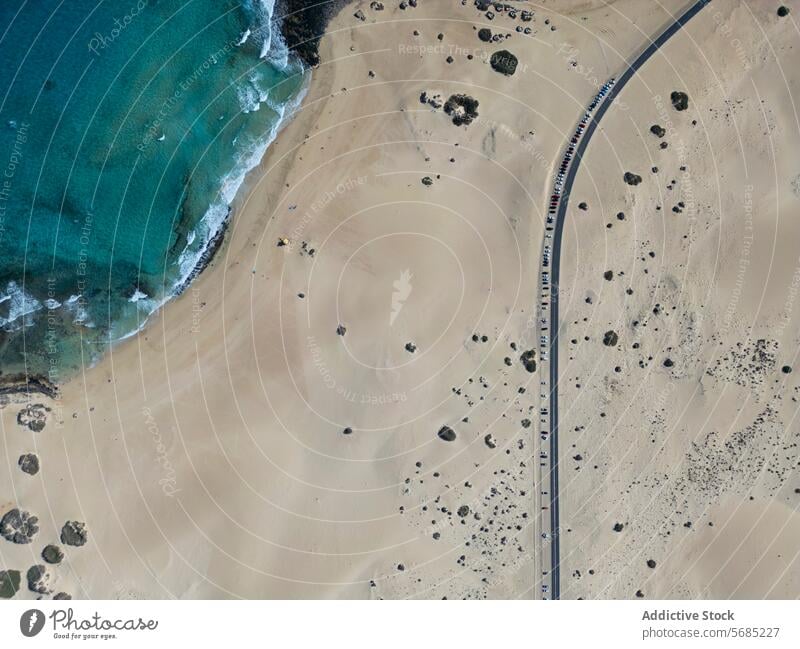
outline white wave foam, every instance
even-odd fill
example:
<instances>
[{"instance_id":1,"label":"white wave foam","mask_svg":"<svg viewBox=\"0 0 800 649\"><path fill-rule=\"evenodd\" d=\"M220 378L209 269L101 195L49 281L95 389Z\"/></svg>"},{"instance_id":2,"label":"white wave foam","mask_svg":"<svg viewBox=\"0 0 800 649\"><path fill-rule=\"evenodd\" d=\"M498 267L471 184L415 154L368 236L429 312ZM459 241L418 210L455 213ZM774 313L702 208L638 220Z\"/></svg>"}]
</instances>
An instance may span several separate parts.
<instances>
[{"instance_id":1,"label":"white wave foam","mask_svg":"<svg viewBox=\"0 0 800 649\"><path fill-rule=\"evenodd\" d=\"M42 306L41 302L28 294L13 281L9 281L4 291L0 295L0 326L6 331L15 331L26 325L25 316L33 313L39 310Z\"/></svg>"},{"instance_id":2,"label":"white wave foam","mask_svg":"<svg viewBox=\"0 0 800 649\"><path fill-rule=\"evenodd\" d=\"M251 30L250 29L246 29L239 41L235 45L240 46L246 43L249 38L251 34Z\"/></svg>"}]
</instances>

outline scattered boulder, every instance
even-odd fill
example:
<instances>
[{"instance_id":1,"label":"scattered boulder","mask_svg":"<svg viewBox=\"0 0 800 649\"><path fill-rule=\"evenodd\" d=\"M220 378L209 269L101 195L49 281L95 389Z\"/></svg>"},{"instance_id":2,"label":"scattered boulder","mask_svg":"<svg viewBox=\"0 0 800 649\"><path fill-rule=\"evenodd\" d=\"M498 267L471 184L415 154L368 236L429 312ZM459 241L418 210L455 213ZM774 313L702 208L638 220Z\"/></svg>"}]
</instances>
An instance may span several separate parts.
<instances>
[{"instance_id":1,"label":"scattered boulder","mask_svg":"<svg viewBox=\"0 0 800 649\"><path fill-rule=\"evenodd\" d=\"M26 511L20 511L18 508L14 508L5 514L0 521L0 534L7 540L17 544L25 544L30 543L32 539L39 531L38 524L38 517L32 515Z\"/></svg>"},{"instance_id":2,"label":"scattered boulder","mask_svg":"<svg viewBox=\"0 0 800 649\"><path fill-rule=\"evenodd\" d=\"M344 336L346 332L346 327L340 324L337 327L336 331L337 335L342 336Z\"/></svg>"},{"instance_id":3,"label":"scattered boulder","mask_svg":"<svg viewBox=\"0 0 800 649\"><path fill-rule=\"evenodd\" d=\"M43 594L48 594L50 591L48 585L50 578L45 566L40 564L38 564L29 568L26 575L29 590L36 593Z\"/></svg>"},{"instance_id":4,"label":"scattered boulder","mask_svg":"<svg viewBox=\"0 0 800 649\"><path fill-rule=\"evenodd\" d=\"M457 515L461 518L465 518L468 514L469 516L470 509L468 505L463 505L458 508L457 513Z\"/></svg>"},{"instance_id":5,"label":"scattered boulder","mask_svg":"<svg viewBox=\"0 0 800 649\"><path fill-rule=\"evenodd\" d=\"M581 202L580 204L579 202L578 208L583 211L586 211L588 208L588 204L585 202Z\"/></svg>"},{"instance_id":6,"label":"scattered boulder","mask_svg":"<svg viewBox=\"0 0 800 649\"><path fill-rule=\"evenodd\" d=\"M614 532L618 532L618 533L622 531L624 526L623 525L623 524L618 522L614 524L613 529Z\"/></svg>"},{"instance_id":7,"label":"scattered boulder","mask_svg":"<svg viewBox=\"0 0 800 649\"><path fill-rule=\"evenodd\" d=\"M610 281L613 279L613 272L612 270L608 270L604 272L603 276L605 280Z\"/></svg>"},{"instance_id":8,"label":"scattered boulder","mask_svg":"<svg viewBox=\"0 0 800 649\"><path fill-rule=\"evenodd\" d=\"M430 176L426 176L421 179L422 184L427 187L429 187L433 185L433 180Z\"/></svg>"},{"instance_id":9,"label":"scattered boulder","mask_svg":"<svg viewBox=\"0 0 800 649\"><path fill-rule=\"evenodd\" d=\"M784 365L781 370L784 374L788 374L792 372L792 370L791 366L787 365Z\"/></svg>"},{"instance_id":10,"label":"scattered boulder","mask_svg":"<svg viewBox=\"0 0 800 649\"><path fill-rule=\"evenodd\" d=\"M648 559L647 561L647 565L650 569L654 569L656 566L656 561L652 559Z\"/></svg>"},{"instance_id":11,"label":"scattered boulder","mask_svg":"<svg viewBox=\"0 0 800 649\"><path fill-rule=\"evenodd\" d=\"M20 456L18 462L20 469L24 472L30 475L34 475L38 473L40 466L38 457L32 453L28 453Z\"/></svg>"},{"instance_id":12,"label":"scattered boulder","mask_svg":"<svg viewBox=\"0 0 800 649\"><path fill-rule=\"evenodd\" d=\"M500 50L493 53L490 59L490 66L496 71L507 76L511 76L515 73L518 63L517 57L507 50Z\"/></svg>"},{"instance_id":13,"label":"scattered boulder","mask_svg":"<svg viewBox=\"0 0 800 649\"><path fill-rule=\"evenodd\" d=\"M679 91L673 91L670 96L670 99L673 106L677 111L683 111L687 109L689 104L689 99L687 94L683 92Z\"/></svg>"},{"instance_id":14,"label":"scattered boulder","mask_svg":"<svg viewBox=\"0 0 800 649\"><path fill-rule=\"evenodd\" d=\"M77 521L67 521L62 528L61 535L61 542L67 545L79 547L84 545L87 541L87 533L85 523Z\"/></svg>"},{"instance_id":15,"label":"scattered boulder","mask_svg":"<svg viewBox=\"0 0 800 649\"><path fill-rule=\"evenodd\" d=\"M45 562L49 564L60 564L64 557L64 552L56 545L52 544L48 544L43 550L41 555Z\"/></svg>"},{"instance_id":16,"label":"scattered boulder","mask_svg":"<svg viewBox=\"0 0 800 649\"><path fill-rule=\"evenodd\" d=\"M478 37L481 41L486 42L491 42L492 38L492 33L490 29L486 28L481 28L478 32Z\"/></svg>"},{"instance_id":17,"label":"scattered boulder","mask_svg":"<svg viewBox=\"0 0 800 649\"><path fill-rule=\"evenodd\" d=\"M790 13L790 9L788 7L781 5L777 10L777 15L780 17L785 17Z\"/></svg>"},{"instance_id":18,"label":"scattered boulder","mask_svg":"<svg viewBox=\"0 0 800 649\"><path fill-rule=\"evenodd\" d=\"M417 346L412 342L408 342L405 346L406 351L410 353L415 353L416 349L417 351Z\"/></svg>"},{"instance_id":19,"label":"scattered boulder","mask_svg":"<svg viewBox=\"0 0 800 649\"><path fill-rule=\"evenodd\" d=\"M618 334L612 330L608 330L604 335L603 340L603 345L611 347L616 346L618 342Z\"/></svg>"},{"instance_id":20,"label":"scattered boulder","mask_svg":"<svg viewBox=\"0 0 800 649\"><path fill-rule=\"evenodd\" d=\"M642 182L642 178L637 174L630 172L625 172L623 179L625 183L632 186L636 186Z\"/></svg>"},{"instance_id":21,"label":"scattered boulder","mask_svg":"<svg viewBox=\"0 0 800 649\"><path fill-rule=\"evenodd\" d=\"M453 124L457 126L468 125L478 116L478 111L479 101L465 94L452 94L444 104L444 112L451 117Z\"/></svg>"},{"instance_id":22,"label":"scattered boulder","mask_svg":"<svg viewBox=\"0 0 800 649\"><path fill-rule=\"evenodd\" d=\"M520 361L526 370L530 373L536 372L535 351L532 349L526 351L522 353L520 357Z\"/></svg>"},{"instance_id":23,"label":"scattered boulder","mask_svg":"<svg viewBox=\"0 0 800 649\"><path fill-rule=\"evenodd\" d=\"M488 448L493 449L495 449L497 445L493 435L489 434L487 434L484 438L484 442Z\"/></svg>"},{"instance_id":24,"label":"scattered boulder","mask_svg":"<svg viewBox=\"0 0 800 649\"><path fill-rule=\"evenodd\" d=\"M655 124L650 127L650 132L654 135L659 138L663 138L666 134L666 130L661 126L657 124Z\"/></svg>"},{"instance_id":25,"label":"scattered boulder","mask_svg":"<svg viewBox=\"0 0 800 649\"><path fill-rule=\"evenodd\" d=\"M674 366L674 362L669 358L666 358L663 362L663 366L667 368L670 368Z\"/></svg>"},{"instance_id":26,"label":"scattered boulder","mask_svg":"<svg viewBox=\"0 0 800 649\"><path fill-rule=\"evenodd\" d=\"M443 426L438 432L437 434L440 439L447 442L453 442L456 438L456 434L454 430L448 426Z\"/></svg>"},{"instance_id":27,"label":"scattered boulder","mask_svg":"<svg viewBox=\"0 0 800 649\"><path fill-rule=\"evenodd\" d=\"M637 590L635 594L636 597L639 598L644 598L644 594L642 590Z\"/></svg>"},{"instance_id":28,"label":"scattered boulder","mask_svg":"<svg viewBox=\"0 0 800 649\"><path fill-rule=\"evenodd\" d=\"M366 21L366 17L362 10L358 10L353 14L355 18L361 21Z\"/></svg>"},{"instance_id":29,"label":"scattered boulder","mask_svg":"<svg viewBox=\"0 0 800 649\"><path fill-rule=\"evenodd\" d=\"M19 590L21 579L21 573L17 570L2 570L0 573L0 598L5 599L13 598Z\"/></svg>"}]
</instances>

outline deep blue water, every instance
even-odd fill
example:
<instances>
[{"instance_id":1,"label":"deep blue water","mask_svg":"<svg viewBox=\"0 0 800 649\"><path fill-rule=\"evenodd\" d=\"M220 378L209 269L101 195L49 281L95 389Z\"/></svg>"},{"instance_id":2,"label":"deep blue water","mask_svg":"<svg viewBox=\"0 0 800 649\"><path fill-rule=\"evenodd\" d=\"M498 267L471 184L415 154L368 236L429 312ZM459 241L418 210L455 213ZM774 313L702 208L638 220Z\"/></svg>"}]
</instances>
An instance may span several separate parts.
<instances>
[{"instance_id":1,"label":"deep blue water","mask_svg":"<svg viewBox=\"0 0 800 649\"><path fill-rule=\"evenodd\" d=\"M271 0L1 0L0 5L0 325L0 373L24 372L65 379L78 367L93 363L109 345L140 329L150 314L195 274L201 257L226 217L228 206L246 171L258 161L281 120L295 107L304 86L302 65L287 54L271 21Z\"/></svg>"}]
</instances>

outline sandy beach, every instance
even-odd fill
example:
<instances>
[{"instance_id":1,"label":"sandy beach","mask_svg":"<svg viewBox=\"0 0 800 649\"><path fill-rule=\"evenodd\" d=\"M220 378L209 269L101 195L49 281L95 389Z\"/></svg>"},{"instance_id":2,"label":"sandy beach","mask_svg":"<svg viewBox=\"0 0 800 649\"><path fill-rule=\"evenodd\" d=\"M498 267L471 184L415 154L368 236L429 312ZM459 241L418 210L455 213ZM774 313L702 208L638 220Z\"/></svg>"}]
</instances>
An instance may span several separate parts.
<instances>
[{"instance_id":1,"label":"sandy beach","mask_svg":"<svg viewBox=\"0 0 800 649\"><path fill-rule=\"evenodd\" d=\"M58 398L5 396L0 411L6 471L0 477L1 515L15 507L37 516L39 530L30 544L0 543L4 567L27 571L48 543L61 544L66 557L48 570L47 597L63 592L75 598L537 598L541 570L537 460L540 375L523 354L538 362L537 320L540 253L553 174L566 140L591 98L687 3L677 0L657 3L550 0L487 16L472 3L421 1L416 6L358 1L346 5L329 23L303 101L239 193L223 245L208 268L140 332L60 387ZM792 62L793 30L768 7L715 2L629 84L589 149L572 194L562 265L562 585L564 598L794 598L800 594L797 432L797 226L792 219L800 193L793 156L799 134L792 102L800 76ZM78 548L58 543L66 520L85 522L88 542ZM511 76L493 68L490 56L505 50L518 61ZM34 476L19 470L18 457L35 452L41 467ZM689 109L677 112L669 101L675 89L688 93ZM622 182L626 170L644 178L636 187ZM618 333L618 345L602 344L608 330ZM667 130L661 139L649 131L654 123ZM22 587L17 598L38 596Z\"/></svg>"}]
</instances>

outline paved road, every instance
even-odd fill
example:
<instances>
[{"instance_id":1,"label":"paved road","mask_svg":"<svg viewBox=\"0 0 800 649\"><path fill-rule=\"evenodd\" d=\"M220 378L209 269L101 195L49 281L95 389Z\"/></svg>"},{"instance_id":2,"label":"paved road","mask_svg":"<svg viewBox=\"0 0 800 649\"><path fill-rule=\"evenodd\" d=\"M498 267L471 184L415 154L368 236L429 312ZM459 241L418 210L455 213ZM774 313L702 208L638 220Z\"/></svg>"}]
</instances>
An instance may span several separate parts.
<instances>
[{"instance_id":1,"label":"paved road","mask_svg":"<svg viewBox=\"0 0 800 649\"><path fill-rule=\"evenodd\" d=\"M553 237L550 276L551 283L549 324L550 342L549 375L550 409L549 414L550 444L549 455L550 469L549 473L550 551L551 559L549 594L551 599L560 599L560 549L558 461L558 335L559 327L558 314L561 244L564 224L571 189L584 153L601 119L626 84L657 50L711 1L697 0L656 38L649 45L618 78L605 98L597 107L582 136L579 141L565 179L557 211Z\"/></svg>"}]
</instances>

